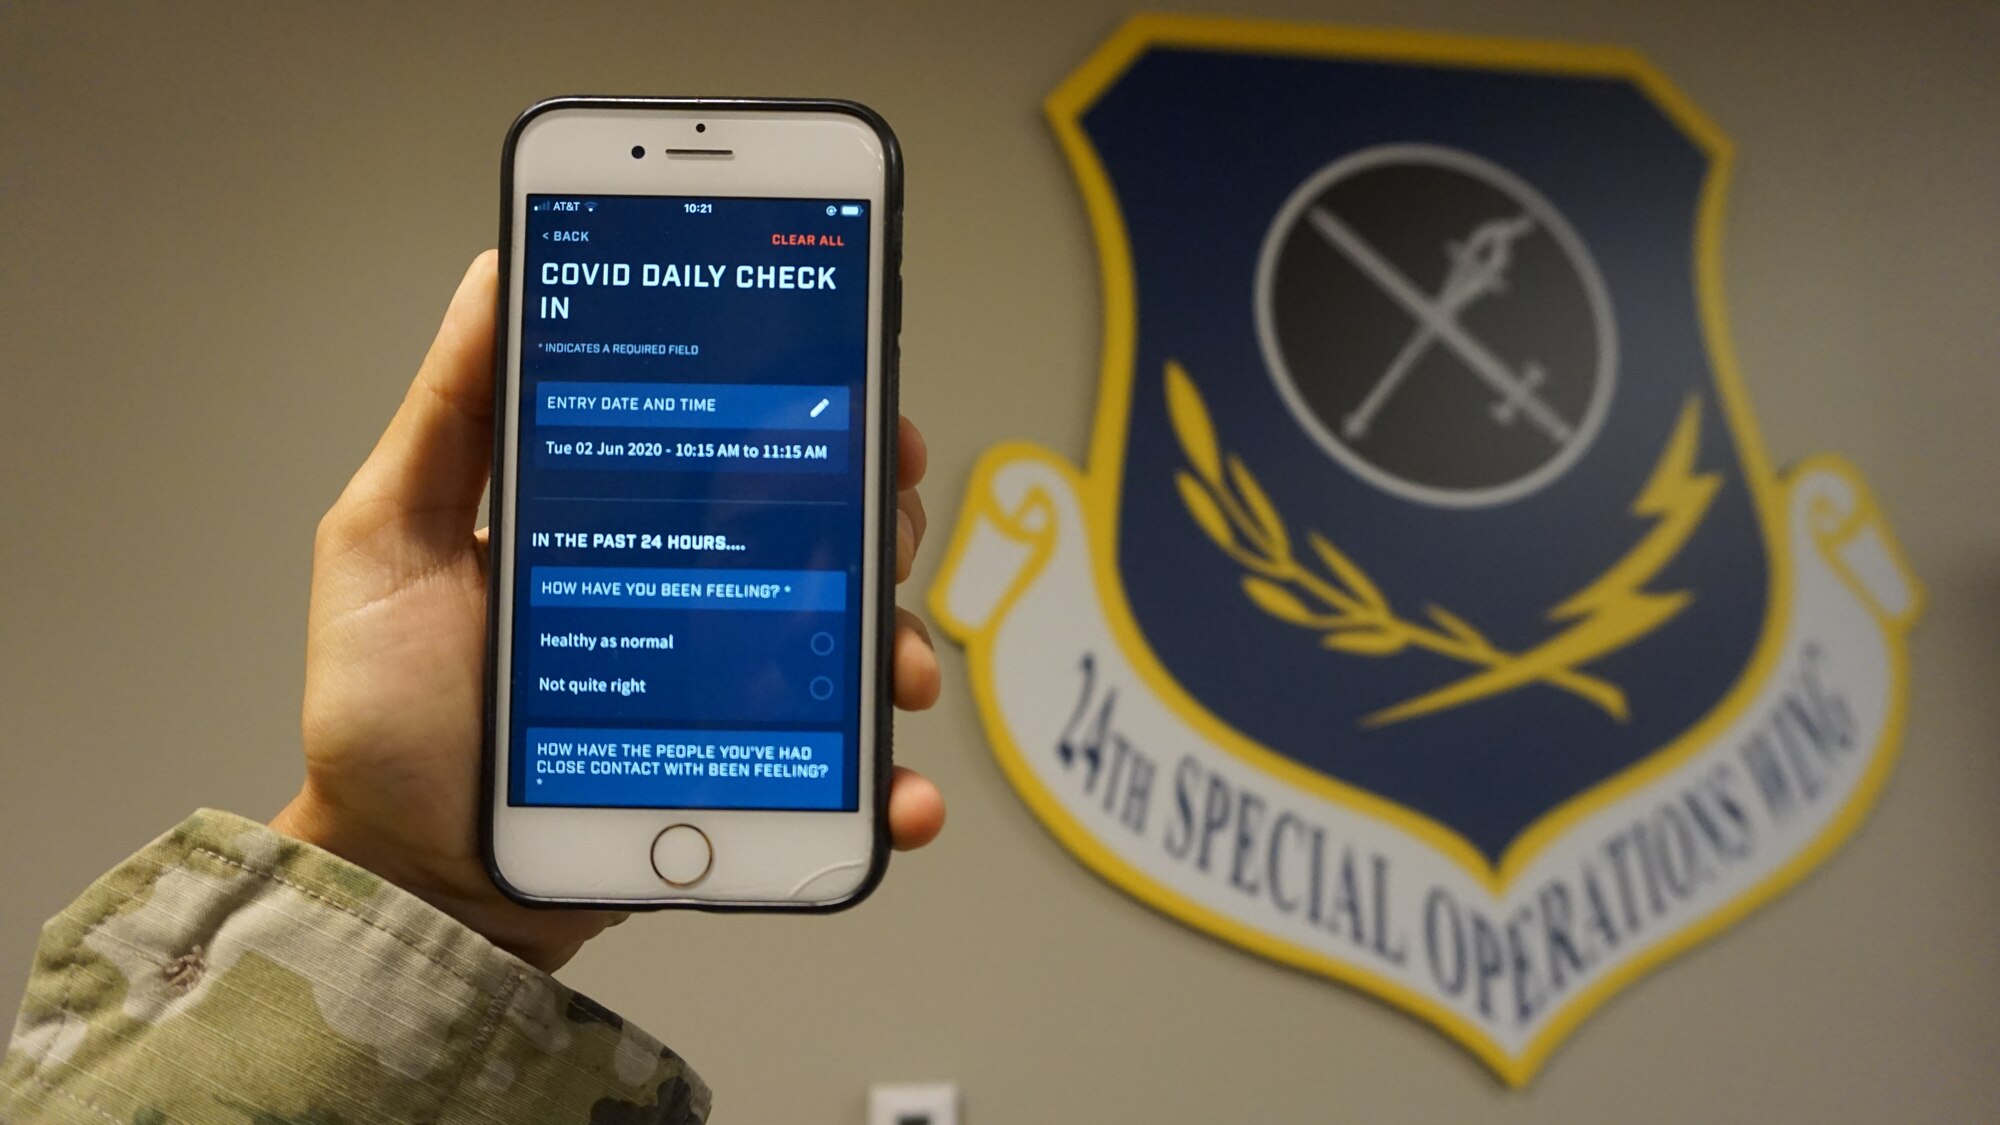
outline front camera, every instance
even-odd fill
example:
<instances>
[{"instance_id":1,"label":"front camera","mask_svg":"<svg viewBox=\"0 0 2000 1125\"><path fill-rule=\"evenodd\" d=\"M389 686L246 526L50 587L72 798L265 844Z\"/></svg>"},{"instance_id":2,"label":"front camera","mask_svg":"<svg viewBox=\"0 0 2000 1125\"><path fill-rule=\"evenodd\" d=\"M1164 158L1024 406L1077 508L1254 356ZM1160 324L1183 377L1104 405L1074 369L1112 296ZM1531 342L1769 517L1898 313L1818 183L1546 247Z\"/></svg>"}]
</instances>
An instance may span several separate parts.
<instances>
[{"instance_id":1,"label":"front camera","mask_svg":"<svg viewBox=\"0 0 2000 1125\"><path fill-rule=\"evenodd\" d=\"M706 128L705 123L698 122L695 126L695 132L700 133L705 132Z\"/></svg>"},{"instance_id":2,"label":"front camera","mask_svg":"<svg viewBox=\"0 0 2000 1125\"><path fill-rule=\"evenodd\" d=\"M635 145L631 150L631 156L635 159L639 159L645 156L646 151L643 146Z\"/></svg>"}]
</instances>

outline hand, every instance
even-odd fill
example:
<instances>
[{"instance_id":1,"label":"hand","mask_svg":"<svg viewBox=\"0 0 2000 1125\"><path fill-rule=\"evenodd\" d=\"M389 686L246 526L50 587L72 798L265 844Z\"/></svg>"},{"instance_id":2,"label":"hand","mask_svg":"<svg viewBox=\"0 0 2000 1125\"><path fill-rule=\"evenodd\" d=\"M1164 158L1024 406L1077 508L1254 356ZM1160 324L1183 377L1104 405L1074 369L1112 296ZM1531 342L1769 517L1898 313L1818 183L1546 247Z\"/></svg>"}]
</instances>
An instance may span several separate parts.
<instances>
[{"instance_id":1,"label":"hand","mask_svg":"<svg viewBox=\"0 0 2000 1125\"><path fill-rule=\"evenodd\" d=\"M314 552L303 720L306 777L302 790L271 823L276 830L319 845L407 889L541 969L553 970L623 914L523 908L502 896L486 874L477 835L486 633L487 531L475 528L493 451L492 380L497 255L489 251L474 261L447 310L442 326L404 402L375 448L319 525ZM927 632L915 615L899 609L893 645L893 701L904 710L929 708L939 692L939 672ZM941 830L943 799L930 781L899 766L892 781L889 809L891 838L898 850L923 846ZM926 525L916 488L926 469L926 447L915 427L903 419L899 435L897 582L906 578Z\"/></svg>"}]
</instances>

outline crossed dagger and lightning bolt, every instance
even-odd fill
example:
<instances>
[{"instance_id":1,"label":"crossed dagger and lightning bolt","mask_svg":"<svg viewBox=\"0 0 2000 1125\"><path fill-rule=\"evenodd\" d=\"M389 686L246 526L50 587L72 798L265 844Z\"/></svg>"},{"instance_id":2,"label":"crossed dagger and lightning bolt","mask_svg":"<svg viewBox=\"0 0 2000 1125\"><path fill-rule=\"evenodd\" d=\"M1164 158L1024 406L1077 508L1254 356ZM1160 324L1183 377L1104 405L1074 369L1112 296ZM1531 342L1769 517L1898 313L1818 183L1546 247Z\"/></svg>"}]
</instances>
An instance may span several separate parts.
<instances>
[{"instance_id":1,"label":"crossed dagger and lightning bolt","mask_svg":"<svg viewBox=\"0 0 2000 1125\"><path fill-rule=\"evenodd\" d=\"M1437 296L1426 296L1352 228L1326 207L1313 207L1307 217L1316 231L1414 317L1417 326L1394 359L1357 407L1343 418L1342 432L1351 441L1365 437L1378 414L1430 349L1441 342L1499 396L1490 408L1496 421L1506 426L1523 417L1559 447L1569 442L1574 428L1537 394L1547 375L1540 365L1530 360L1517 374L1461 326L1459 315L1478 299L1504 291L1515 244L1534 231L1535 221L1527 214L1483 222L1463 241L1446 245L1450 266Z\"/></svg>"}]
</instances>

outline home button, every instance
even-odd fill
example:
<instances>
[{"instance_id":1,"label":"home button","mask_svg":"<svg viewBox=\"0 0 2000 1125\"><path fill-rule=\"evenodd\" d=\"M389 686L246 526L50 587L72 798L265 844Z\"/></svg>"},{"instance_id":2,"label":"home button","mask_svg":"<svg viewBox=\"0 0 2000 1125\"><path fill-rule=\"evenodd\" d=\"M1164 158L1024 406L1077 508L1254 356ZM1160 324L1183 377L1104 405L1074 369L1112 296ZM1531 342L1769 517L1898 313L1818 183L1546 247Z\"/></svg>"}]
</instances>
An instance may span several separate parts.
<instances>
[{"instance_id":1,"label":"home button","mask_svg":"<svg viewBox=\"0 0 2000 1125\"><path fill-rule=\"evenodd\" d=\"M661 880L673 887L688 887L698 883L710 872L713 860L713 848L708 838L701 830L690 824L675 824L661 831L651 846L652 867Z\"/></svg>"}]
</instances>

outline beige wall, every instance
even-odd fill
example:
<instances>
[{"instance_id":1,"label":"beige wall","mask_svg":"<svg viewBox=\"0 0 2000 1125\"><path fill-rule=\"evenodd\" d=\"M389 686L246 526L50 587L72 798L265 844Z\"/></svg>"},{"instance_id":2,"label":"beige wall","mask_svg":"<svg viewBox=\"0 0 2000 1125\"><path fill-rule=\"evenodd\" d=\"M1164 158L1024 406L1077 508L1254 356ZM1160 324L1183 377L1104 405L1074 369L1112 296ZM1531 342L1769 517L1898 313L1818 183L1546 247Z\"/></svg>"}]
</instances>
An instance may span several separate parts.
<instances>
[{"instance_id":1,"label":"beige wall","mask_svg":"<svg viewBox=\"0 0 2000 1125\"><path fill-rule=\"evenodd\" d=\"M509 6L216 7L0 5L0 816L0 1008L12 1011L37 924L92 876L199 803L268 815L298 782L296 714L308 545L314 522L389 415L464 262L493 237L498 143L513 112L540 95L574 91L835 94L871 101L896 124L910 158L906 406L931 435L933 528L946 527L973 457L990 442L1022 436L1081 454L1097 366L1098 299L1083 213L1039 113L1039 100L1123 15L1102 0L956 11L940 4L571 5L547 1ZM1593 1017L1527 1092L1508 1093L1443 1037L1354 992L1256 960L1155 916L1071 862L1013 798L983 747L956 654L946 654L947 700L901 726L899 744L948 788L953 823L935 849L899 861L876 901L836 919L654 917L623 927L586 952L565 976L676 1044L717 1083L723 1122L857 1123L869 1079L957 1078L975 1122L2000 1120L2000 359L2000 7L1984 1L1853 4L1417 0L1271 4L1256 14L1626 44L1646 52L1740 143L1725 255L1734 338L1771 447L1781 461L1824 449L1852 454L1878 489L1934 599L1917 636L1908 748L1872 818L1825 869L1724 936L1635 986Z\"/></svg>"}]
</instances>

